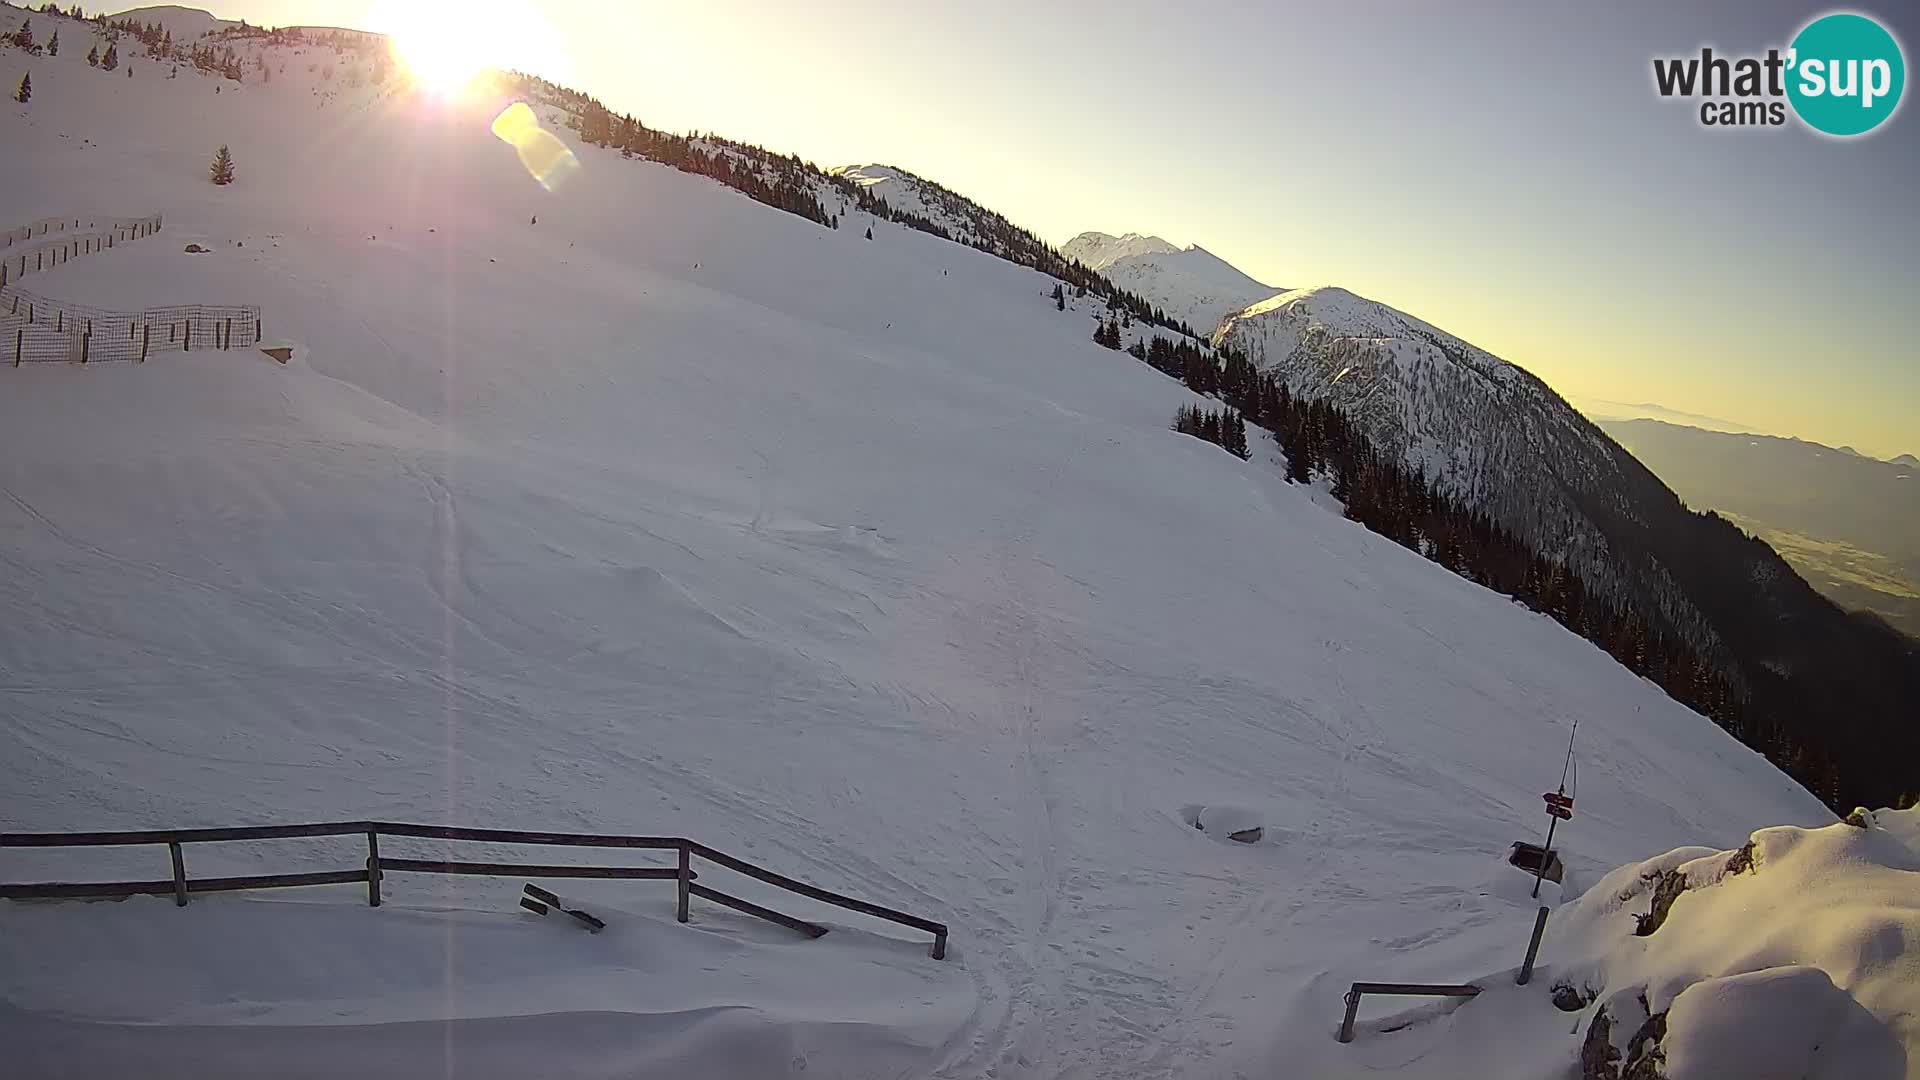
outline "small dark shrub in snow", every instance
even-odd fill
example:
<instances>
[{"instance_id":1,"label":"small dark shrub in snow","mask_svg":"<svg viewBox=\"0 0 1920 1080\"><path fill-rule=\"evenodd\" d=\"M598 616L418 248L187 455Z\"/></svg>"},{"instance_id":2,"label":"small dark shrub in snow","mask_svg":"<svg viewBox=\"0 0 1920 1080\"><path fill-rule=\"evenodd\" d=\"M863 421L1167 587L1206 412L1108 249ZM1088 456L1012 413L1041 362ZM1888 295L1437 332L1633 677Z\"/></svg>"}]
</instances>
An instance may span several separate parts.
<instances>
[{"instance_id":1,"label":"small dark shrub in snow","mask_svg":"<svg viewBox=\"0 0 1920 1080\"><path fill-rule=\"evenodd\" d=\"M214 184L223 186L233 183L235 176L235 169L233 161L227 146L223 144L219 148L210 166L210 178Z\"/></svg>"}]
</instances>

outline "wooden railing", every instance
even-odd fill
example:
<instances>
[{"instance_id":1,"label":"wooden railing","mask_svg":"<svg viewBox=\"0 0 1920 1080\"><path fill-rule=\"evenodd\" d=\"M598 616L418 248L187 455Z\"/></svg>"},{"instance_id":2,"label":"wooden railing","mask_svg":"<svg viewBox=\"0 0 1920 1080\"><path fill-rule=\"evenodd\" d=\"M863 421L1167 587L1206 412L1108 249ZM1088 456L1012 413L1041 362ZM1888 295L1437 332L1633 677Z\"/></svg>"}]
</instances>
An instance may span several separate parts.
<instances>
[{"instance_id":1,"label":"wooden railing","mask_svg":"<svg viewBox=\"0 0 1920 1080\"><path fill-rule=\"evenodd\" d=\"M168 879L140 881L0 883L0 899L116 898L137 895L170 895L183 907L192 893L365 882L369 906L380 906L382 875L393 872L556 878L675 880L678 888L676 918L688 922L690 897L700 897L818 938L828 928L777 912L698 882L692 861L697 857L810 899L932 933L931 957L945 959L948 930L945 924L823 889L764 868L686 838L526 831L370 821L353 821L289 825L108 832L38 833L0 833L0 848L32 848L165 845L170 852L172 875ZM195 878L187 876L183 848L188 844L364 834L367 846L366 865L357 869L314 872ZM575 847L669 850L677 853L676 866L610 866L483 862L383 857L378 849L380 836Z\"/></svg>"}]
</instances>

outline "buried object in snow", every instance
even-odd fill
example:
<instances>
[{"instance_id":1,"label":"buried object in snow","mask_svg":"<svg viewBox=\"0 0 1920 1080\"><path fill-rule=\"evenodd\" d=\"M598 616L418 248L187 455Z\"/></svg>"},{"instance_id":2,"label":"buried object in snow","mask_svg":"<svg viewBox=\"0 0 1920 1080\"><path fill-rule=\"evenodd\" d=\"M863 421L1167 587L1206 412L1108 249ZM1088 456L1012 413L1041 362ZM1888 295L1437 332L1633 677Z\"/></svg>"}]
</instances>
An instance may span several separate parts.
<instances>
[{"instance_id":1,"label":"buried object in snow","mask_svg":"<svg viewBox=\"0 0 1920 1080\"><path fill-rule=\"evenodd\" d=\"M1517 841L1512 844L1508 858L1509 864L1531 873L1539 873L1543 856L1546 862L1544 878L1557 884L1563 883L1564 867L1557 851L1549 851L1538 845L1523 841Z\"/></svg>"},{"instance_id":2,"label":"buried object in snow","mask_svg":"<svg viewBox=\"0 0 1920 1080\"><path fill-rule=\"evenodd\" d=\"M1224 806L1195 806L1186 808L1182 815L1195 829L1242 843L1251 844L1260 842L1264 835L1264 826L1260 816L1247 808Z\"/></svg>"}]
</instances>

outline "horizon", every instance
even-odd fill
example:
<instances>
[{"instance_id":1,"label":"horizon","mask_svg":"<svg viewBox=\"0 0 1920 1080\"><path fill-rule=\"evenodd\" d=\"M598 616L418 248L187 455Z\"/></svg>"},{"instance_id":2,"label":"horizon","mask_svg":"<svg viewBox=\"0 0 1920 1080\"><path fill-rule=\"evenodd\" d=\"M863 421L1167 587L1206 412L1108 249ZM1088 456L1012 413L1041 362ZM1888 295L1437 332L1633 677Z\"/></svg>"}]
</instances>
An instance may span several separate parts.
<instances>
[{"instance_id":1,"label":"horizon","mask_svg":"<svg viewBox=\"0 0 1920 1080\"><path fill-rule=\"evenodd\" d=\"M1550 25L1521 25L1498 3L1440 13L1379 3L1286 23L1288 39L1255 58L1244 40L1216 40L1211 28L1282 15L1226 0L1177 20L1073 3L1047 12L905 13L865 0L794 14L747 0L704 5L698 12L591 0L493 0L457 6L384 0L233 0L187 7L263 26L329 25L391 34L451 11L475 27L514 26L511 38L485 37L488 59L587 93L657 129L716 132L823 165L891 164L970 197L1056 246L1085 231L1151 234L1183 247L1197 244L1258 280L1295 288L1334 284L1437 325L1539 376L1570 402L1647 402L1674 413L1738 417L1737 427L1888 459L1920 452L1910 413L1920 397L1920 366L1911 361L1920 312L1901 299L1920 287L1920 223L1904 211L1899 178L1920 172L1915 120L1896 116L1882 132L1844 144L1801 129L1729 134L1702 130L1686 108L1654 95L1649 61L1711 44L1734 52L1782 42L1824 7L1778 3L1670 12L1649 3L1563 14ZM1409 130L1399 110L1418 99L1456 101L1444 124ZM1384 81L1343 86L1338 59L1364 47ZM857 27L864 65L833 64ZM1447 61L1485 53L1498 43L1496 72ZM1149 80L1112 56L1152 55ZM1762 272L1770 264L1795 268L1786 286ZM670 42L633 63L636 42ZM1754 227L1792 219L1791 231ZM1276 210L1269 187L1289 193Z\"/></svg>"}]
</instances>

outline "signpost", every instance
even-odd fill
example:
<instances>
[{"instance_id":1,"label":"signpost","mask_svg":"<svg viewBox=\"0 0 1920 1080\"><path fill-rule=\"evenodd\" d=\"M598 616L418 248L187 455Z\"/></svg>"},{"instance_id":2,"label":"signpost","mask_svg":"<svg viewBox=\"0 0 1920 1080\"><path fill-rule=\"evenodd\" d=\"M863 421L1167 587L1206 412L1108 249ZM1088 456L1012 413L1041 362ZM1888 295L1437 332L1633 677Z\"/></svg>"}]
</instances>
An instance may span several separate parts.
<instances>
[{"instance_id":1,"label":"signpost","mask_svg":"<svg viewBox=\"0 0 1920 1080\"><path fill-rule=\"evenodd\" d=\"M1550 817L1550 823L1546 841L1539 859L1535 883L1530 896L1537 898L1544 873L1553 854L1552 844L1555 831L1560 820L1572 820L1573 814L1574 796L1567 794L1568 779L1573 767L1573 740L1577 730L1577 719L1573 726L1560 784L1557 791L1543 794L1546 810ZM1573 774L1576 790L1577 786L1577 774Z\"/></svg>"}]
</instances>

